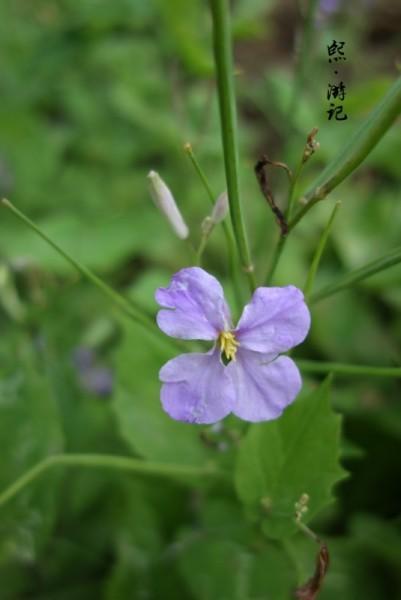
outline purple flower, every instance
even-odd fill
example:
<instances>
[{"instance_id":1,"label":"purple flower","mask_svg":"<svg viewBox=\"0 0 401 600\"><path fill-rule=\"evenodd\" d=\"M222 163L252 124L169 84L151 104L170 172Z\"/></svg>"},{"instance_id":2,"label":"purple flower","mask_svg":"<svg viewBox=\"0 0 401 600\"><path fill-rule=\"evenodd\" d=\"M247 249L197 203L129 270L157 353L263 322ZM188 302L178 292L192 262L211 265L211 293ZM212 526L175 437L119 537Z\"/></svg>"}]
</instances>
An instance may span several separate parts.
<instances>
[{"instance_id":1,"label":"purple flower","mask_svg":"<svg viewBox=\"0 0 401 600\"><path fill-rule=\"evenodd\" d=\"M310 326L310 314L300 290L293 286L281 287L260 287L255 291L249 304L245 306L237 327L233 328L229 308L225 300L222 287L216 279L199 267L184 268L174 275L169 286L156 291L156 300L162 308L157 314L157 323L162 331L171 336L183 339L209 340L215 342L210 352L183 354L169 361L161 368L159 376L162 382L161 401L166 412L173 418L185 422L210 424L222 419L231 412L244 420L256 422L278 418L288 404L294 400L301 388L301 377L295 364L288 356L278 356L304 341Z\"/></svg>"}]
</instances>

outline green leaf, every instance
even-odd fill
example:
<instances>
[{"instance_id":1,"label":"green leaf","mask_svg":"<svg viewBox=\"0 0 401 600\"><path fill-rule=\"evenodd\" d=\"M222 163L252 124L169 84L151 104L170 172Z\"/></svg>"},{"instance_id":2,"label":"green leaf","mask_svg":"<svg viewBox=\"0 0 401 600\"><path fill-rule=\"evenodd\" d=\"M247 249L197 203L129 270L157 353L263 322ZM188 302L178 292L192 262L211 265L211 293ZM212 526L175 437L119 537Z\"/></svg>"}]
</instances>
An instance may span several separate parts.
<instances>
[{"instance_id":1,"label":"green leaf","mask_svg":"<svg viewBox=\"0 0 401 600\"><path fill-rule=\"evenodd\" d=\"M340 448L340 417L335 415L330 408L329 399L330 379L328 378L318 389L308 394L303 394L287 409L282 417L277 420L253 425L250 429L240 449L236 470L236 486L238 494L252 517L262 519L262 527L266 535L275 538L284 538L295 532L295 504L304 493L309 495L308 512L304 520L308 520L332 500L331 492L334 484L345 476L345 472L340 466L338 460Z\"/></svg>"}]
</instances>

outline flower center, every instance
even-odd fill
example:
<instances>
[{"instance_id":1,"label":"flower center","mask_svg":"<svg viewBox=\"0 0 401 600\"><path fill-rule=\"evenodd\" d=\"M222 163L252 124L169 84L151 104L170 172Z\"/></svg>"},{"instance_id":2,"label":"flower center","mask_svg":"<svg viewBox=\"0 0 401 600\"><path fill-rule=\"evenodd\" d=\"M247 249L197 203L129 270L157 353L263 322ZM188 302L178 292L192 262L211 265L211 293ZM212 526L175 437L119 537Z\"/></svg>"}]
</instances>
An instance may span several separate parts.
<instances>
[{"instance_id":1,"label":"flower center","mask_svg":"<svg viewBox=\"0 0 401 600\"><path fill-rule=\"evenodd\" d=\"M236 361L235 360L237 349L240 344L236 339L233 333L228 331L222 331L218 337L218 341L220 345L221 352L223 353L223 362L225 357L227 363L232 360Z\"/></svg>"}]
</instances>

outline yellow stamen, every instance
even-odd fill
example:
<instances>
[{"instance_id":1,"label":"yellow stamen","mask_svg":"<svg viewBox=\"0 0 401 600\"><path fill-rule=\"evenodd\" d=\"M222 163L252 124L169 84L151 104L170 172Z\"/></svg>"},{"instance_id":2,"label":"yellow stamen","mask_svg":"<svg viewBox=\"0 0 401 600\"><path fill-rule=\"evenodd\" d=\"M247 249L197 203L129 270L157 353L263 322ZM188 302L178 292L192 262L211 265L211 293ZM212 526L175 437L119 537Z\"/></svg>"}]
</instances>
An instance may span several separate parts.
<instances>
[{"instance_id":1,"label":"yellow stamen","mask_svg":"<svg viewBox=\"0 0 401 600\"><path fill-rule=\"evenodd\" d=\"M236 352L237 352L237 348L240 344L235 338L234 334L229 331L222 331L219 336L218 341L219 342L221 351L223 352L227 360L235 360Z\"/></svg>"}]
</instances>

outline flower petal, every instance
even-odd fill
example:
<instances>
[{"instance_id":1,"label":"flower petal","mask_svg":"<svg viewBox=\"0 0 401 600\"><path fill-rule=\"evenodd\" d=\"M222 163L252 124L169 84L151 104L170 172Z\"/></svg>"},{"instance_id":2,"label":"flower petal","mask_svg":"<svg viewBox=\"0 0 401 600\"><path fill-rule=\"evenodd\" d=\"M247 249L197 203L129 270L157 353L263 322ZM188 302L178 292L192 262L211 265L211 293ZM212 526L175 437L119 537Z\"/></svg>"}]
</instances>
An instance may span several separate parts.
<instances>
[{"instance_id":1,"label":"flower petal","mask_svg":"<svg viewBox=\"0 0 401 600\"><path fill-rule=\"evenodd\" d=\"M157 317L158 325L162 331L171 336L184 339L214 340L222 330L229 328L231 323L230 311L225 301L223 290L218 280L199 267L192 267L181 270L172 277L170 285L166 288L158 288L155 295L156 300L164 309L159 311Z\"/></svg>"},{"instance_id":2,"label":"flower petal","mask_svg":"<svg viewBox=\"0 0 401 600\"><path fill-rule=\"evenodd\" d=\"M162 367L159 376L163 384L161 391L161 400L164 410L174 419L191 423L202 423L207 424L214 423L224 418L232 409L234 401L234 393L231 381L220 359L220 351L216 348L207 353L194 353L181 355L169 361Z\"/></svg>"},{"instance_id":3,"label":"flower petal","mask_svg":"<svg viewBox=\"0 0 401 600\"><path fill-rule=\"evenodd\" d=\"M310 325L310 315L309 310L304 301L303 293L297 288L293 286L285 287L260 287L254 293L250 303L245 306L235 333L242 348L275 355L286 351L302 342L308 333Z\"/></svg>"},{"instance_id":4,"label":"flower petal","mask_svg":"<svg viewBox=\"0 0 401 600\"><path fill-rule=\"evenodd\" d=\"M237 354L237 359L226 367L235 387L236 395L235 405L233 412L243 420L256 422L275 419L280 416L286 406L292 402L300 391L302 382L298 368L289 357L281 356L268 364L260 353L240 349Z\"/></svg>"}]
</instances>

